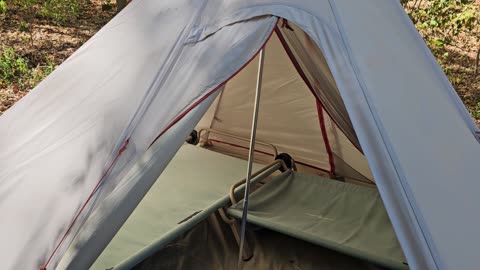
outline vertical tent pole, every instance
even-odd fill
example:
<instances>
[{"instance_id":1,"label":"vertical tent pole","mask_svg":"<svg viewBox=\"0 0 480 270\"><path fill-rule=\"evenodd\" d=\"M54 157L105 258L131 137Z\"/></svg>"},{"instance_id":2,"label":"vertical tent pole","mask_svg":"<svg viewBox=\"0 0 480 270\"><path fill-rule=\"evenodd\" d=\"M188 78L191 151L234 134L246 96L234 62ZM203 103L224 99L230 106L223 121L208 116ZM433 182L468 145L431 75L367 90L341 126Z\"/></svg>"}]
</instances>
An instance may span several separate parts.
<instances>
[{"instance_id":1,"label":"vertical tent pole","mask_svg":"<svg viewBox=\"0 0 480 270\"><path fill-rule=\"evenodd\" d=\"M251 174L252 176L252 167L254 151L258 118L258 115L260 99L262 82L264 61L265 49L264 47L260 52L259 61L256 89L255 100L250 141L247 172L245 188L245 193L244 197L242 217L241 224L241 232L239 252L238 261L238 266L240 266L242 259L245 237L246 223L248 208Z\"/></svg>"}]
</instances>

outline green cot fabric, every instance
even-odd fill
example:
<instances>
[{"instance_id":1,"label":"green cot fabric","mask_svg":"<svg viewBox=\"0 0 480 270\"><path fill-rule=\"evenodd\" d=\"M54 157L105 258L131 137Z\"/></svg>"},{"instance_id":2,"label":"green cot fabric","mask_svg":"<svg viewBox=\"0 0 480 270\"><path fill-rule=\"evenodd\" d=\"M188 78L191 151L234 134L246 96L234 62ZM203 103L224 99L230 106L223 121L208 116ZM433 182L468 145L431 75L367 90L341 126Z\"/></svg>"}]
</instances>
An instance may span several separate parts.
<instances>
[{"instance_id":1,"label":"green cot fabric","mask_svg":"<svg viewBox=\"0 0 480 270\"><path fill-rule=\"evenodd\" d=\"M295 172L287 172L274 178L250 196L247 222L273 230L316 244L394 269L408 269L405 258L394 232L379 194L377 190L371 188L334 181L311 175L306 175ZM241 218L243 200L227 210L230 215Z\"/></svg>"},{"instance_id":2,"label":"green cot fabric","mask_svg":"<svg viewBox=\"0 0 480 270\"><path fill-rule=\"evenodd\" d=\"M245 177L247 162L240 159L228 156L190 145L183 145L167 167L125 223L99 257L91 268L102 270L111 268L163 236L180 223L211 205L227 194L231 185ZM254 164L254 170L260 169L262 165Z\"/></svg>"},{"instance_id":3,"label":"green cot fabric","mask_svg":"<svg viewBox=\"0 0 480 270\"><path fill-rule=\"evenodd\" d=\"M360 259L291 237L281 233L266 229L247 230L247 241L253 252L253 256L249 261L244 261L237 268L238 245L229 226L216 215L212 215L187 232L181 235L165 247L132 268L134 270L270 270L386 270L386 268L378 266Z\"/></svg>"}]
</instances>

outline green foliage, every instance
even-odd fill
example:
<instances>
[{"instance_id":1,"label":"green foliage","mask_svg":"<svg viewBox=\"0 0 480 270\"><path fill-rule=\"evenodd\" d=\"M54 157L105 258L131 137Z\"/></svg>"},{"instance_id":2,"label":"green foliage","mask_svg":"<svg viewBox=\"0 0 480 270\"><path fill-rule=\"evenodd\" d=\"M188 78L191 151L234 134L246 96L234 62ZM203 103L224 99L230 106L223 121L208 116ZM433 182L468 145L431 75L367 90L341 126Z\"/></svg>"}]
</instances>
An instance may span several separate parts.
<instances>
[{"instance_id":1,"label":"green foliage","mask_svg":"<svg viewBox=\"0 0 480 270\"><path fill-rule=\"evenodd\" d=\"M29 24L27 22L23 21L22 20L19 24L19 26L18 26L20 31L23 32L29 32L30 28L29 29Z\"/></svg>"},{"instance_id":2,"label":"green foliage","mask_svg":"<svg viewBox=\"0 0 480 270\"><path fill-rule=\"evenodd\" d=\"M412 20L423 33L422 33L429 45L436 47L442 47L446 45L450 45L460 33L475 31L477 26L479 25L479 13L478 6L467 0L430 0L420 8L411 10L409 14Z\"/></svg>"},{"instance_id":3,"label":"green foliage","mask_svg":"<svg viewBox=\"0 0 480 270\"><path fill-rule=\"evenodd\" d=\"M439 63L472 115L480 126L480 98L478 74L479 56L472 58L472 55L480 55L480 4L479 0L399 0Z\"/></svg>"},{"instance_id":4,"label":"green foliage","mask_svg":"<svg viewBox=\"0 0 480 270\"><path fill-rule=\"evenodd\" d=\"M78 18L81 7L82 1L76 0L46 0L42 2L42 7L39 12L39 15L51 19L57 23L62 25L70 21L76 20Z\"/></svg>"},{"instance_id":5,"label":"green foliage","mask_svg":"<svg viewBox=\"0 0 480 270\"><path fill-rule=\"evenodd\" d=\"M58 25L63 25L74 22L78 17L82 8L82 6L88 2L88 0L11 0L11 5L16 8L17 8L31 20L35 17L44 18L48 19Z\"/></svg>"},{"instance_id":6,"label":"green foliage","mask_svg":"<svg viewBox=\"0 0 480 270\"><path fill-rule=\"evenodd\" d=\"M23 83L26 77L30 74L30 70L28 66L28 60L18 55L13 48L4 46L0 52L0 87L5 84L11 84L15 82L19 83Z\"/></svg>"},{"instance_id":7,"label":"green foliage","mask_svg":"<svg viewBox=\"0 0 480 270\"><path fill-rule=\"evenodd\" d=\"M480 119L480 103L479 101L476 105L471 111L472 116L476 119Z\"/></svg>"},{"instance_id":8,"label":"green foliage","mask_svg":"<svg viewBox=\"0 0 480 270\"><path fill-rule=\"evenodd\" d=\"M6 2L2 0L0 0L0 14L6 14L6 13L8 9Z\"/></svg>"},{"instance_id":9,"label":"green foliage","mask_svg":"<svg viewBox=\"0 0 480 270\"><path fill-rule=\"evenodd\" d=\"M29 68L29 61L18 54L13 48L4 46L0 51L0 88L9 85L17 85L21 88L28 87L33 87L55 70L55 64L50 59L46 58L46 66L38 66L35 68Z\"/></svg>"},{"instance_id":10,"label":"green foliage","mask_svg":"<svg viewBox=\"0 0 480 270\"><path fill-rule=\"evenodd\" d=\"M30 86L33 87L43 80L46 77L50 74L55 70L55 65L50 59L46 58L46 61L47 65L45 66L40 66L33 70L32 75L33 73L32 78L30 82Z\"/></svg>"}]
</instances>

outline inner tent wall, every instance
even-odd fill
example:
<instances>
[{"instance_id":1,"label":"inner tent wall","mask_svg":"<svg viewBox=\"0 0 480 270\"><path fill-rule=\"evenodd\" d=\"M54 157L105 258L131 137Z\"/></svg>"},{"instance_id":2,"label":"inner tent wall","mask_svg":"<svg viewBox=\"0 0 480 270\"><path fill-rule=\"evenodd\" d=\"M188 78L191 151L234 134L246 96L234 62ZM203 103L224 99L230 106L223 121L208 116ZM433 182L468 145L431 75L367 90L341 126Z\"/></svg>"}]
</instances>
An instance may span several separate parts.
<instances>
[{"instance_id":1,"label":"inner tent wall","mask_svg":"<svg viewBox=\"0 0 480 270\"><path fill-rule=\"evenodd\" d=\"M257 134L257 140L275 145L280 153L284 152L291 155L302 170L306 170L327 173L332 170L331 155L333 159L335 175L356 182L372 183L373 179L365 157L349 138L339 127L339 121L349 123L348 115L340 115L335 110L339 108L341 114L344 107L332 76L319 50L315 45L308 47L309 36L296 26L281 27L280 25L265 47L265 59ZM245 138L250 136L258 63L258 56L228 83L223 91L197 126L197 131L208 128L225 132ZM211 132L209 136L211 146L238 156L246 157L249 143ZM272 152L257 143L255 160L266 162L272 159ZM314 69L309 72L310 78L302 78L293 62L299 59L305 68ZM326 138L322 134L320 119L323 115ZM313 93L330 99L320 103ZM282 44L281 39L288 38L289 44ZM302 50L310 54L301 59ZM330 157L327 149L327 143L331 149ZM286 50L290 50L290 58ZM330 116L335 115L336 121ZM294 50L296 55L292 55Z\"/></svg>"}]
</instances>

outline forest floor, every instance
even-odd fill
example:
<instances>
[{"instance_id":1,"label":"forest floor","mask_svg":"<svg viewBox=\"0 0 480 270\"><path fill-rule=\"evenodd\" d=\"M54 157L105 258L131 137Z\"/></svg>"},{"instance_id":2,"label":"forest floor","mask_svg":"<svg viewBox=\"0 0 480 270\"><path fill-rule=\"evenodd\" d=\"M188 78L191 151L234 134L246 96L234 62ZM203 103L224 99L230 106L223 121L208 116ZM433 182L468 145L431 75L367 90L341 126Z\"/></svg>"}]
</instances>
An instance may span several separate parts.
<instances>
[{"instance_id":1,"label":"forest floor","mask_svg":"<svg viewBox=\"0 0 480 270\"><path fill-rule=\"evenodd\" d=\"M2 81L0 76L0 115L26 94L89 39L115 15L115 6L103 7L104 1L96 0L91 0L91 3L83 5L77 18L60 25L53 20L39 17L32 18L28 24L23 19L29 15L20 10L9 9L4 16L0 18L0 65L4 64L13 67L8 70L12 73L9 79Z\"/></svg>"},{"instance_id":2,"label":"forest floor","mask_svg":"<svg viewBox=\"0 0 480 270\"><path fill-rule=\"evenodd\" d=\"M450 45L446 46L446 52L437 52L435 48L431 48L438 61L442 66L450 81L465 105L475 119L478 126L480 127L480 74L474 75L474 71L477 51L480 49L480 42L477 41L477 38L471 35L460 35L454 45ZM479 69L476 73L480 73Z\"/></svg>"},{"instance_id":3,"label":"forest floor","mask_svg":"<svg viewBox=\"0 0 480 270\"><path fill-rule=\"evenodd\" d=\"M24 18L29 14L24 14L21 10L9 9L4 15L0 14L0 65L8 65L11 74L0 78L0 115L26 94L92 36L115 15L115 7L112 3L105 7L105 1L97 0L91 0L89 4L83 4L79 14L75 20L60 25L49 19L38 17L33 18L26 24ZM473 77L476 53L480 45L475 33L458 35L453 45L444 46L441 50L430 44L431 49L459 95L480 127L480 75Z\"/></svg>"},{"instance_id":4,"label":"forest floor","mask_svg":"<svg viewBox=\"0 0 480 270\"><path fill-rule=\"evenodd\" d=\"M478 67L478 54L480 54L480 0L476 0L476 4L469 2L445 0L446 1L410 0L405 0L404 8L414 23L453 86L479 127L480 127L480 67Z\"/></svg>"}]
</instances>

